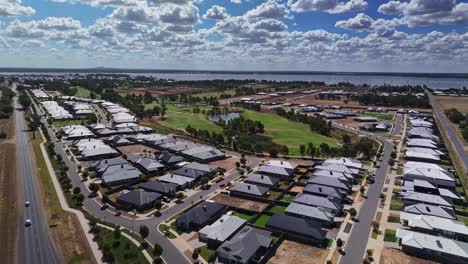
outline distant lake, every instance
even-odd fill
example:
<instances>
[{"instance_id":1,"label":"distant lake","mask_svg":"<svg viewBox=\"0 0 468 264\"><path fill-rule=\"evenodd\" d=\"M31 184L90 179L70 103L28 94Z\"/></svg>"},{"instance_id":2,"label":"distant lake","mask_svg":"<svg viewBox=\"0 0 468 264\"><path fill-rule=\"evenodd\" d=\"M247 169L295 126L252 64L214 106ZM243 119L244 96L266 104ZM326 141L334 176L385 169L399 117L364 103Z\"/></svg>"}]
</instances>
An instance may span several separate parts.
<instances>
[{"instance_id":1,"label":"distant lake","mask_svg":"<svg viewBox=\"0 0 468 264\"><path fill-rule=\"evenodd\" d=\"M217 122L222 120L223 121L226 123L230 122L229 121L240 117L240 114L238 113L228 113L226 114L210 115L208 118L210 121Z\"/></svg>"},{"instance_id":2,"label":"distant lake","mask_svg":"<svg viewBox=\"0 0 468 264\"><path fill-rule=\"evenodd\" d=\"M436 73L433 78L422 76L388 75L380 75L377 73L370 75L355 73L334 73L328 74L312 73L308 74L268 73L251 73L209 72L142 72L132 71L126 72L122 70L117 72L96 71L78 71L80 72L62 70L64 71L10 71L0 72L0 75L40 75L44 74L49 75L82 74L106 74L126 74L134 76L140 75L143 76L150 76L163 79L183 80L210 80L221 79L226 80L230 79L243 80L248 79L262 81L260 80L279 81L315 81L324 82L327 84L336 84L342 82L347 82L359 85L365 84L374 85L381 85L385 84L394 85L425 85L431 88L438 89L442 89L455 88L460 89L464 87L468 87L468 78L438 78ZM423 74L429 76L431 74Z\"/></svg>"}]
</instances>

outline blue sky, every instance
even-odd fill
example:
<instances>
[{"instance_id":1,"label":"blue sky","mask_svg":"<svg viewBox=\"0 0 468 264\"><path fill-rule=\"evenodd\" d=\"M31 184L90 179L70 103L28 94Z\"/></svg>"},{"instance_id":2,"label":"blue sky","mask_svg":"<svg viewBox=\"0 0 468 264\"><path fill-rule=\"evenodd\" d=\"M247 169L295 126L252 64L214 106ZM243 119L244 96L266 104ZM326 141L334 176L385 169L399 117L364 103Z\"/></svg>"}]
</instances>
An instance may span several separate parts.
<instances>
[{"instance_id":1,"label":"blue sky","mask_svg":"<svg viewBox=\"0 0 468 264\"><path fill-rule=\"evenodd\" d=\"M296 0L59 0L0 0L0 67L63 67L67 68L98 67L173 69L280 70L389 71L453 72L468 72L468 1L448 0Z\"/></svg>"}]
</instances>

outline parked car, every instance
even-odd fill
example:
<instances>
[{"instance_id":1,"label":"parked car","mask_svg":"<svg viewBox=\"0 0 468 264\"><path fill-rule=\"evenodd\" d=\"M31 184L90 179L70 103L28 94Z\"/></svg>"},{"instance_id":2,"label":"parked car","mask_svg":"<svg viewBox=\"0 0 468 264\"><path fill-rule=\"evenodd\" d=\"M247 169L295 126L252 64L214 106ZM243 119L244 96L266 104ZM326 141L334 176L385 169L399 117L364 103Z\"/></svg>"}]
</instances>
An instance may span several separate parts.
<instances>
[{"instance_id":1,"label":"parked car","mask_svg":"<svg viewBox=\"0 0 468 264\"><path fill-rule=\"evenodd\" d=\"M29 207L30 205L30 201L26 201L25 203L25 207Z\"/></svg>"},{"instance_id":2,"label":"parked car","mask_svg":"<svg viewBox=\"0 0 468 264\"><path fill-rule=\"evenodd\" d=\"M115 216L120 216L121 214L120 210L119 212L118 210L115 214Z\"/></svg>"},{"instance_id":3,"label":"parked car","mask_svg":"<svg viewBox=\"0 0 468 264\"><path fill-rule=\"evenodd\" d=\"M171 201L171 199L169 197L165 196L163 196L162 199L165 203L170 203Z\"/></svg>"},{"instance_id":4,"label":"parked car","mask_svg":"<svg viewBox=\"0 0 468 264\"><path fill-rule=\"evenodd\" d=\"M225 187L227 185L223 183L223 184L220 185L221 188Z\"/></svg>"}]
</instances>

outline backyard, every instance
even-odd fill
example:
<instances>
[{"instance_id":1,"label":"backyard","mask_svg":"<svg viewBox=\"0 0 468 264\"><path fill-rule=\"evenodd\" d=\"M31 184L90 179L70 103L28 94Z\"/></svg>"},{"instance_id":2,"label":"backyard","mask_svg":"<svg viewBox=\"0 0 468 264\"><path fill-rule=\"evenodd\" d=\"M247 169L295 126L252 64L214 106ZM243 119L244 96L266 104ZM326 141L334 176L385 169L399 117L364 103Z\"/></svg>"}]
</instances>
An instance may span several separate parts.
<instances>
[{"instance_id":1,"label":"backyard","mask_svg":"<svg viewBox=\"0 0 468 264\"><path fill-rule=\"evenodd\" d=\"M255 225L261 227L265 227L266 225L266 224L271 217L272 216L265 214L261 214L263 215L259 215L261 216L256 220Z\"/></svg>"}]
</instances>

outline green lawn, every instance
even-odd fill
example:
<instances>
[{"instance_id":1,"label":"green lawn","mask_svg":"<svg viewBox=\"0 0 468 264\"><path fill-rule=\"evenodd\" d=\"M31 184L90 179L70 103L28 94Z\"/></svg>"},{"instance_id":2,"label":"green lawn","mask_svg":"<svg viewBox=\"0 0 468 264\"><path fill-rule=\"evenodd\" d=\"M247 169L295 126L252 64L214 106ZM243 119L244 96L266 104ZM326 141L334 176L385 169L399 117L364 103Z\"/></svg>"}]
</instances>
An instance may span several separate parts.
<instances>
[{"instance_id":1,"label":"green lawn","mask_svg":"<svg viewBox=\"0 0 468 264\"><path fill-rule=\"evenodd\" d=\"M462 222L466 225L468 226L468 217L464 217L464 216L457 215L457 220Z\"/></svg>"},{"instance_id":2,"label":"green lawn","mask_svg":"<svg viewBox=\"0 0 468 264\"><path fill-rule=\"evenodd\" d=\"M387 113L375 113L365 112L361 115L373 117L384 120L393 120L394 116L393 114Z\"/></svg>"},{"instance_id":3,"label":"green lawn","mask_svg":"<svg viewBox=\"0 0 468 264\"><path fill-rule=\"evenodd\" d=\"M282 201L290 203L294 200L295 196L290 194L286 194L286 196L285 194L281 200Z\"/></svg>"},{"instance_id":4,"label":"green lawn","mask_svg":"<svg viewBox=\"0 0 468 264\"><path fill-rule=\"evenodd\" d=\"M177 107L173 105L167 105L166 119L162 121L158 121L163 125L177 129L184 129L189 125L194 128L198 129L207 130L210 132L214 131L218 133L223 129L207 119L206 115L199 113L195 115L192 111L193 107ZM150 104L145 106L145 108L151 108L159 104Z\"/></svg>"},{"instance_id":5,"label":"green lawn","mask_svg":"<svg viewBox=\"0 0 468 264\"><path fill-rule=\"evenodd\" d=\"M160 224L158 227L159 231L163 233L164 235L170 239L173 239L177 237L170 231L170 227L164 224Z\"/></svg>"},{"instance_id":6,"label":"green lawn","mask_svg":"<svg viewBox=\"0 0 468 264\"><path fill-rule=\"evenodd\" d=\"M92 92L87 89L79 86L75 86L70 88L77 88L77 94L76 92L75 96L83 98L90 98L90 93ZM96 99L100 99L100 94L96 94Z\"/></svg>"},{"instance_id":7,"label":"green lawn","mask_svg":"<svg viewBox=\"0 0 468 264\"><path fill-rule=\"evenodd\" d=\"M397 223L401 222L400 221L400 217L398 216L393 215L389 215L387 219L388 222Z\"/></svg>"},{"instance_id":8,"label":"green lawn","mask_svg":"<svg viewBox=\"0 0 468 264\"><path fill-rule=\"evenodd\" d=\"M268 194L267 198L271 200L275 200L279 198L278 197L282 194L282 192L274 191L269 191Z\"/></svg>"},{"instance_id":9,"label":"green lawn","mask_svg":"<svg viewBox=\"0 0 468 264\"><path fill-rule=\"evenodd\" d=\"M237 212L237 211L233 213L233 215L243 219L247 221L249 221L254 217L257 215L252 213L252 214Z\"/></svg>"},{"instance_id":10,"label":"green lawn","mask_svg":"<svg viewBox=\"0 0 468 264\"><path fill-rule=\"evenodd\" d=\"M127 263L148 263L147 259L145 258L143 254L135 244L131 242L122 235L117 240L114 236L113 231L102 228L100 234L104 247L108 247L113 254L115 258L115 262L120 264ZM127 253L134 253L134 256L127 255Z\"/></svg>"},{"instance_id":11,"label":"green lawn","mask_svg":"<svg viewBox=\"0 0 468 264\"><path fill-rule=\"evenodd\" d=\"M318 147L321 143L326 143L333 147L337 147L337 140L333 138L327 137L311 131L307 125L300 123L290 121L275 114L259 112L248 110L244 110L241 114L244 117L253 120L260 121L264 124L267 134L272 138L275 143L279 144L288 145L290 155L300 156L299 147L302 144L307 145L309 142Z\"/></svg>"},{"instance_id":12,"label":"green lawn","mask_svg":"<svg viewBox=\"0 0 468 264\"><path fill-rule=\"evenodd\" d=\"M398 167L397 170L397 175L403 175L404 171L405 170L401 167Z\"/></svg>"},{"instance_id":13,"label":"green lawn","mask_svg":"<svg viewBox=\"0 0 468 264\"><path fill-rule=\"evenodd\" d=\"M199 253L199 255L208 262L213 261L216 256L216 251L209 248L208 247L207 245L206 245L199 248L198 247Z\"/></svg>"},{"instance_id":14,"label":"green lawn","mask_svg":"<svg viewBox=\"0 0 468 264\"><path fill-rule=\"evenodd\" d=\"M268 210L270 212L280 214L284 214L285 209L286 211L286 206L278 205L274 205L273 207Z\"/></svg>"},{"instance_id":15,"label":"green lawn","mask_svg":"<svg viewBox=\"0 0 468 264\"><path fill-rule=\"evenodd\" d=\"M255 225L261 227L265 227L266 224L271 217L271 216L264 214L263 214L256 220Z\"/></svg>"},{"instance_id":16,"label":"green lawn","mask_svg":"<svg viewBox=\"0 0 468 264\"><path fill-rule=\"evenodd\" d=\"M396 231L391 229L386 229L385 232L384 237L384 241L389 242L397 242Z\"/></svg>"},{"instance_id":17,"label":"green lawn","mask_svg":"<svg viewBox=\"0 0 468 264\"><path fill-rule=\"evenodd\" d=\"M92 123L90 119L73 119L69 120L56 120L52 122L52 125L57 128L70 125L82 125L80 124L88 125L92 124Z\"/></svg>"},{"instance_id":18,"label":"green lawn","mask_svg":"<svg viewBox=\"0 0 468 264\"><path fill-rule=\"evenodd\" d=\"M403 203L401 198L394 196L393 195L390 206L390 210L402 210L403 206Z\"/></svg>"}]
</instances>

